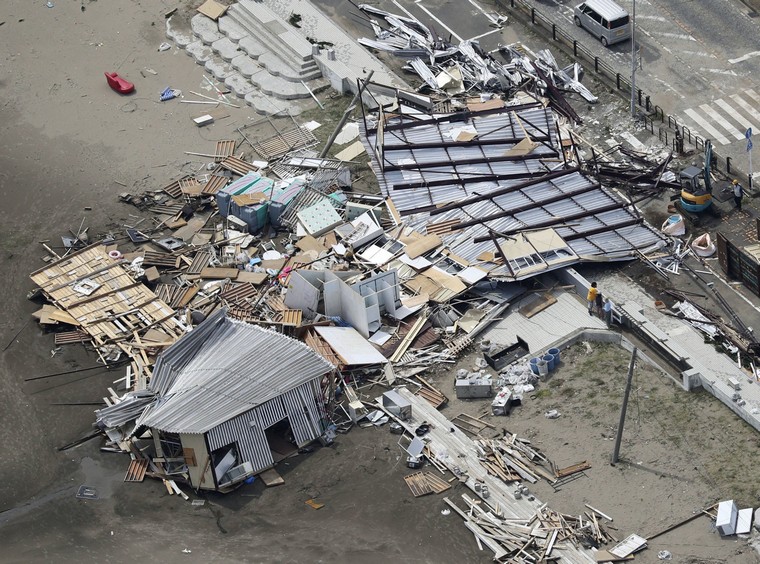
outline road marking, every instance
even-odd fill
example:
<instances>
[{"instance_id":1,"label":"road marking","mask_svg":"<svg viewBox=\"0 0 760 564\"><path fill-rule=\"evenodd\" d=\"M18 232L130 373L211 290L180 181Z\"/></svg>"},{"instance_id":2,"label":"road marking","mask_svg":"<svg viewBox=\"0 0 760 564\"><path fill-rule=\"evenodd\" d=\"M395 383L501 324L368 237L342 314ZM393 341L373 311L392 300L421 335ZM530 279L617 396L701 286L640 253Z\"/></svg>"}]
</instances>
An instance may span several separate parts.
<instances>
[{"instance_id":1,"label":"road marking","mask_svg":"<svg viewBox=\"0 0 760 564\"><path fill-rule=\"evenodd\" d=\"M685 34L679 34L663 32L650 32L650 35L655 35L664 37L672 39L678 39L696 42L696 40L693 36Z\"/></svg>"},{"instance_id":2,"label":"road marking","mask_svg":"<svg viewBox=\"0 0 760 564\"><path fill-rule=\"evenodd\" d=\"M455 38L460 42L462 42L463 38L457 34L444 23L443 21L438 18L429 10L421 4L421 0L415 0L415 4L422 10L432 19L436 22L443 28L447 31ZM398 6L401 7L397 0L393 0L393 3Z\"/></svg>"},{"instance_id":3,"label":"road marking","mask_svg":"<svg viewBox=\"0 0 760 564\"><path fill-rule=\"evenodd\" d=\"M738 76L736 72L729 70L725 69L705 68L704 67L699 69L702 72L710 72L710 73L726 75L733 76Z\"/></svg>"},{"instance_id":4,"label":"road marking","mask_svg":"<svg viewBox=\"0 0 760 564\"><path fill-rule=\"evenodd\" d=\"M393 0L394 5L395 5L406 14L409 18L416 19L412 13L401 5L397 0Z\"/></svg>"},{"instance_id":5,"label":"road marking","mask_svg":"<svg viewBox=\"0 0 760 564\"><path fill-rule=\"evenodd\" d=\"M760 51L754 51L737 58L728 60L729 63L734 64L744 61L757 56L760 56Z\"/></svg>"},{"instance_id":6,"label":"road marking","mask_svg":"<svg viewBox=\"0 0 760 564\"><path fill-rule=\"evenodd\" d=\"M490 20L492 24L497 25L499 25L497 20L494 18L481 7L473 0L469 0L470 3L488 19Z\"/></svg>"},{"instance_id":7,"label":"road marking","mask_svg":"<svg viewBox=\"0 0 760 564\"><path fill-rule=\"evenodd\" d=\"M732 118L741 125L743 130L746 131L747 128L752 128L754 132L759 130L751 123L741 114L732 106L722 99L715 100L715 104L722 108L724 112Z\"/></svg>"},{"instance_id":8,"label":"road marking","mask_svg":"<svg viewBox=\"0 0 760 564\"><path fill-rule=\"evenodd\" d=\"M749 89L744 92L749 96L754 99L757 104L760 104L760 97L753 89Z\"/></svg>"},{"instance_id":9,"label":"road marking","mask_svg":"<svg viewBox=\"0 0 760 564\"><path fill-rule=\"evenodd\" d=\"M636 16L636 20L641 20L639 19L656 21L669 23L669 19L659 16L643 15L637 14Z\"/></svg>"},{"instance_id":10,"label":"road marking","mask_svg":"<svg viewBox=\"0 0 760 564\"><path fill-rule=\"evenodd\" d=\"M691 51L685 50L680 50L681 53L690 55L708 57L708 58L717 59L717 56L714 54L706 52Z\"/></svg>"},{"instance_id":11,"label":"road marking","mask_svg":"<svg viewBox=\"0 0 760 564\"><path fill-rule=\"evenodd\" d=\"M744 137L744 133L738 130L732 125L719 113L706 103L699 106L701 110L727 131L730 134L738 140L743 139Z\"/></svg>"},{"instance_id":12,"label":"road marking","mask_svg":"<svg viewBox=\"0 0 760 564\"><path fill-rule=\"evenodd\" d=\"M486 36L496 33L499 33L503 30L499 29L496 29L489 31L482 34L474 37L470 39L470 41L474 41Z\"/></svg>"},{"instance_id":13,"label":"road marking","mask_svg":"<svg viewBox=\"0 0 760 564\"><path fill-rule=\"evenodd\" d=\"M701 116L696 110L690 108L685 110L685 112L702 130L711 135L713 140L723 145L729 144L729 140Z\"/></svg>"}]
</instances>

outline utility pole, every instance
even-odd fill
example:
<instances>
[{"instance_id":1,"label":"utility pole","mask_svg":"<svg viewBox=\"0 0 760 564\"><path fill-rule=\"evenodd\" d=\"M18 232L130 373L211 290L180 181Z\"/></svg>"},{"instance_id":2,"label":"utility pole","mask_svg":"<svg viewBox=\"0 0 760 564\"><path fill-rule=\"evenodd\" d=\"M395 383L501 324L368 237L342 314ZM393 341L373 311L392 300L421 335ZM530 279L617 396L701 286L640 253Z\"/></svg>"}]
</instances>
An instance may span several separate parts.
<instances>
[{"instance_id":1,"label":"utility pole","mask_svg":"<svg viewBox=\"0 0 760 564\"><path fill-rule=\"evenodd\" d=\"M614 466L619 461L619 454L627 408L630 392L632 385L632 380L635 361L637 351L637 347L634 347L632 353L629 365L626 385L617 434L613 453L612 455L610 464Z\"/></svg>"},{"instance_id":2,"label":"utility pole","mask_svg":"<svg viewBox=\"0 0 760 564\"><path fill-rule=\"evenodd\" d=\"M630 103L631 117L635 119L636 117L636 88L635 84L636 62L636 52L635 29L636 0L633 0L632 16L631 23L631 101Z\"/></svg>"}]
</instances>

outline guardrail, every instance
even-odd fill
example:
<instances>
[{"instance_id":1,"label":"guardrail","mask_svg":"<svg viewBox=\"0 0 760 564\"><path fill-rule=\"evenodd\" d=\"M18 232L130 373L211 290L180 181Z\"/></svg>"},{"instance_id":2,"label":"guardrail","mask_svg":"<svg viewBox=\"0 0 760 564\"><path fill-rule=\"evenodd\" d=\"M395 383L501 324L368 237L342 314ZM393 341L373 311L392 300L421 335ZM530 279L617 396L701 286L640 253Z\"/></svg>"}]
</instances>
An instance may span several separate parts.
<instances>
[{"instance_id":1,"label":"guardrail","mask_svg":"<svg viewBox=\"0 0 760 564\"><path fill-rule=\"evenodd\" d=\"M556 24L525 0L495 0L496 4L524 23L531 25L553 41L564 52L569 56L584 64L585 68L592 68L597 77L615 88L617 93L625 96L629 100L632 87L629 78L616 71L608 64L593 53L561 27ZM694 133L686 126L680 123L677 117L665 113L661 107L653 103L651 97L637 87L635 100L638 107L643 110L642 116L646 127L676 153L683 153L683 146L686 141L697 150L703 150L706 139ZM732 158L721 154L713 148L712 169L731 177L742 177L745 186L753 186L748 174L734 166Z\"/></svg>"}]
</instances>

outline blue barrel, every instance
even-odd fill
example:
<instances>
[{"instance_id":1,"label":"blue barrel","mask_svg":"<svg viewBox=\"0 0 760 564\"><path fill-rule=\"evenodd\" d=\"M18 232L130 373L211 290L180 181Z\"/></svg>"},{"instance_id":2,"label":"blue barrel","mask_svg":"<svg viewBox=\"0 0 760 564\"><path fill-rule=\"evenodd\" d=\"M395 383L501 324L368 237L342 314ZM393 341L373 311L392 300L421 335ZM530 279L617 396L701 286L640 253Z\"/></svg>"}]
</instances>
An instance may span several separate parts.
<instances>
[{"instance_id":1,"label":"blue barrel","mask_svg":"<svg viewBox=\"0 0 760 564\"><path fill-rule=\"evenodd\" d=\"M545 354L542 358L547 364L549 372L553 371L555 367L555 359L554 355L550 354Z\"/></svg>"},{"instance_id":2,"label":"blue barrel","mask_svg":"<svg viewBox=\"0 0 760 564\"><path fill-rule=\"evenodd\" d=\"M552 348L547 351L547 354L550 354L554 356L555 367L560 364L561 360L561 356L560 349L558 348Z\"/></svg>"},{"instance_id":3,"label":"blue barrel","mask_svg":"<svg viewBox=\"0 0 760 564\"><path fill-rule=\"evenodd\" d=\"M529 364L531 372L537 375L539 374L538 367L538 362L540 359L536 357L537 358L534 358L530 359Z\"/></svg>"}]
</instances>

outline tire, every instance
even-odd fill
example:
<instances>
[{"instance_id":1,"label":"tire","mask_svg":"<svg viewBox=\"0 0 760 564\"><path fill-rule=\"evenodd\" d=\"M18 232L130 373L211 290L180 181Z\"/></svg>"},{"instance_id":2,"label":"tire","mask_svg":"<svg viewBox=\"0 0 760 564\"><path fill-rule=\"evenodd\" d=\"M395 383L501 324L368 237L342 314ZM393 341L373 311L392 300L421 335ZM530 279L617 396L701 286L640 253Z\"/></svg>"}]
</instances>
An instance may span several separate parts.
<instances>
[{"instance_id":1,"label":"tire","mask_svg":"<svg viewBox=\"0 0 760 564\"><path fill-rule=\"evenodd\" d=\"M607 39L603 36L601 38L601 43L605 48L608 47L608 43Z\"/></svg>"},{"instance_id":2,"label":"tire","mask_svg":"<svg viewBox=\"0 0 760 564\"><path fill-rule=\"evenodd\" d=\"M581 27L581 22L579 18L580 17L575 16L574 19L575 24L577 27Z\"/></svg>"}]
</instances>

